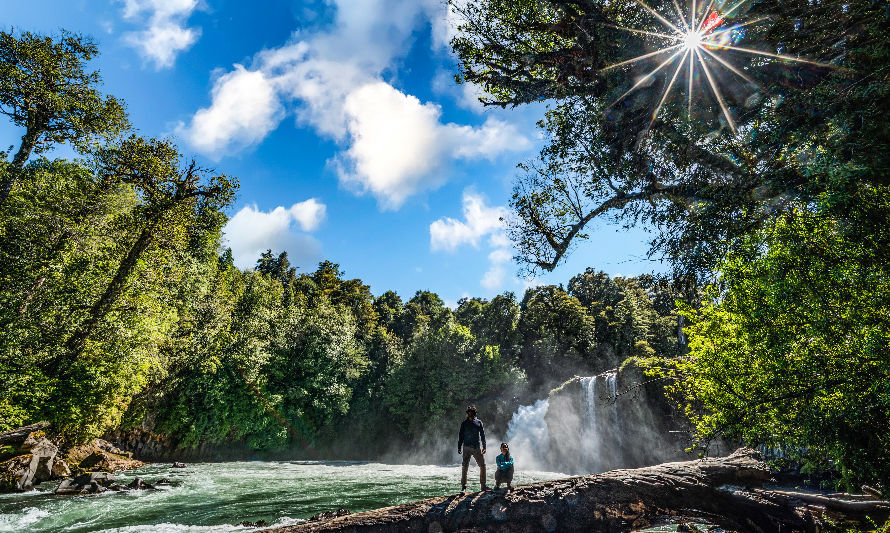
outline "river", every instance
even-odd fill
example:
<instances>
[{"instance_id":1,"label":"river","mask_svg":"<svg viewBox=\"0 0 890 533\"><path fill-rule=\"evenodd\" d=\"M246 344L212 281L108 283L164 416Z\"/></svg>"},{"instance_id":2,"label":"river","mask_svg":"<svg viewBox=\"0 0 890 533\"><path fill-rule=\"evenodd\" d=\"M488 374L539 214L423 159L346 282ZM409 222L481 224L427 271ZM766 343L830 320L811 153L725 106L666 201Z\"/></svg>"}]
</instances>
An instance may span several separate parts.
<instances>
[{"instance_id":1,"label":"river","mask_svg":"<svg viewBox=\"0 0 890 533\"><path fill-rule=\"evenodd\" d=\"M69 532L172 533L218 531L247 532L253 529L234 525L242 522L264 520L271 526L295 524L319 512L344 508L354 512L455 493L459 487L460 466L442 466L394 465L358 462L256 462L201 463L189 464L185 469L173 469L170 464L153 464L134 471L118 474L118 483L126 484L137 476L150 483L165 477L172 483L154 490L80 496L56 496L51 493L57 483L44 484L29 493L0 495L0 532ZM565 477L556 473L523 471L518 461L515 485ZM471 466L470 489L478 488L478 470ZM493 481L493 465L488 465L489 482Z\"/></svg>"}]
</instances>

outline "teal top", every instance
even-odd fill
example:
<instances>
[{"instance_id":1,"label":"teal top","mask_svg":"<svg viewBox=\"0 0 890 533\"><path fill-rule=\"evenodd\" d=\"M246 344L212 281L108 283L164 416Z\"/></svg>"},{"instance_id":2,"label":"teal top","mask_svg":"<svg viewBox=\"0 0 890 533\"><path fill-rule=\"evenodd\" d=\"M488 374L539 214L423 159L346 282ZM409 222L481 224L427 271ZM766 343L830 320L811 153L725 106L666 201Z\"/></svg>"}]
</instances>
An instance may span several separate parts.
<instances>
[{"instance_id":1,"label":"teal top","mask_svg":"<svg viewBox=\"0 0 890 533\"><path fill-rule=\"evenodd\" d=\"M509 461L503 454L499 454L496 458L497 468L501 470L506 470L513 466L514 457L511 455Z\"/></svg>"}]
</instances>

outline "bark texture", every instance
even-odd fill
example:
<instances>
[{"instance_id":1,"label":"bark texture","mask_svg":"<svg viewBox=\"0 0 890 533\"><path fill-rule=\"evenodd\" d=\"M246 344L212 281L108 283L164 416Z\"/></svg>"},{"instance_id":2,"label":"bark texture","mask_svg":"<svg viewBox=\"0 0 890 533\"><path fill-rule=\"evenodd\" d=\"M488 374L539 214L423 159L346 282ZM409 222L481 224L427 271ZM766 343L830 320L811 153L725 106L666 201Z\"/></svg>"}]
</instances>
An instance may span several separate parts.
<instances>
[{"instance_id":1,"label":"bark texture","mask_svg":"<svg viewBox=\"0 0 890 533\"><path fill-rule=\"evenodd\" d=\"M646 527L655 520L667 516L701 517L726 529L743 532L814 532L822 530L826 521L867 524L867 516L881 524L890 514L890 503L879 501L864 501L853 496L811 498L804 494L765 490L762 486L772 477L769 468L754 450L740 449L728 457L671 463L631 470L617 470L600 474L521 486L508 493L488 492L442 497L350 515L318 523L309 523L271 530L280 533L344 531L353 532L417 532L426 533L483 531L490 532L622 532Z\"/></svg>"}]
</instances>

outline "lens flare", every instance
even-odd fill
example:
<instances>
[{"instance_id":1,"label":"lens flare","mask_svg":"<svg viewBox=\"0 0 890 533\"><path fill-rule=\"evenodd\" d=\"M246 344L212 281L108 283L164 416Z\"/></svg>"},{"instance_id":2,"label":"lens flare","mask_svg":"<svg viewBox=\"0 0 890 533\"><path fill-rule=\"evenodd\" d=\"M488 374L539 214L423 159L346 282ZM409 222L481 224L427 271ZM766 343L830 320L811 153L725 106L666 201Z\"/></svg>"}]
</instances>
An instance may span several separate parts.
<instances>
[{"instance_id":1,"label":"lens flare","mask_svg":"<svg viewBox=\"0 0 890 533\"><path fill-rule=\"evenodd\" d=\"M740 67L731 63L729 55L722 57L728 50L735 53L832 68L832 65L816 62L783 54L737 46L745 38L747 26L762 22L766 18L759 18L723 27L727 19L739 17L738 10L747 0L740 0L730 8L722 11L718 8L727 2L720 2L715 9L715 0L710 0L702 12L702 5L693 0L688 5L688 13L684 12L677 0L672 0L675 11L675 23L668 19L673 15L660 13L642 0L633 0L666 28L667 32L654 31L650 28L643 29L612 25L607 26L634 34L657 38L662 43L654 51L606 66L600 71L606 71L654 59L659 56L668 55L667 59L658 58L658 65L643 76L613 103L610 107L614 106L636 90L650 85L656 74L664 69L667 73L676 64L668 84L659 101L644 134L650 130L675 86L682 86L684 82L676 83L685 65L687 83L688 113L691 119L693 112L693 95L696 88L696 72L703 72L707 87L703 92L710 92L720 109L727 124L733 133L737 133L737 126L721 87L726 83L721 76L723 68L743 81L748 89L761 86L749 75L754 67Z\"/></svg>"}]
</instances>

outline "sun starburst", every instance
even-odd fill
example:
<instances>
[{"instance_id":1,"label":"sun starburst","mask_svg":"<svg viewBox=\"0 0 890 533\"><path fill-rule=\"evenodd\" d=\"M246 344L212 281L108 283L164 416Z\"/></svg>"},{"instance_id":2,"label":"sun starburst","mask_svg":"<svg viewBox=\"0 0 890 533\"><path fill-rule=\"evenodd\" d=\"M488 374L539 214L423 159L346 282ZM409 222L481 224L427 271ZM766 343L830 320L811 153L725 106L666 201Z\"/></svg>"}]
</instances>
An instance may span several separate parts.
<instances>
[{"instance_id":1,"label":"sun starburst","mask_svg":"<svg viewBox=\"0 0 890 533\"><path fill-rule=\"evenodd\" d=\"M651 7L643 0L633 0L666 28L667 32L613 25L609 27L636 34L657 38L662 44L654 51L607 66L604 71L635 64L647 60L659 61L657 65L614 102L612 106L620 102L633 92L649 84L655 75L663 70L669 73L669 81L651 117L646 132L651 128L668 99L685 65L687 71L686 84L689 117L692 117L696 72L702 72L709 88L729 128L735 133L738 129L723 93L720 67L742 80L755 90L759 90L759 84L742 68L733 64L731 58L723 56L728 52L751 56L757 56L826 67L830 65L779 53L738 46L745 36L746 27L762 22L764 17L733 24L726 24L748 0L741 0L724 10L715 5L715 0L710 0L704 9L694 0L690 0L688 13L684 12L677 0L672 0L675 13L666 15ZM667 59L661 60L658 56L665 55Z\"/></svg>"}]
</instances>

